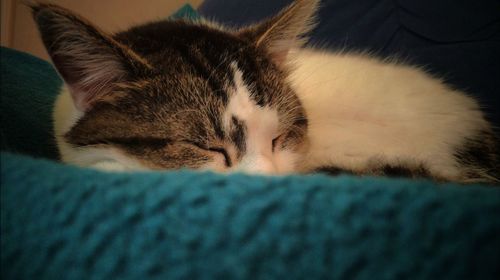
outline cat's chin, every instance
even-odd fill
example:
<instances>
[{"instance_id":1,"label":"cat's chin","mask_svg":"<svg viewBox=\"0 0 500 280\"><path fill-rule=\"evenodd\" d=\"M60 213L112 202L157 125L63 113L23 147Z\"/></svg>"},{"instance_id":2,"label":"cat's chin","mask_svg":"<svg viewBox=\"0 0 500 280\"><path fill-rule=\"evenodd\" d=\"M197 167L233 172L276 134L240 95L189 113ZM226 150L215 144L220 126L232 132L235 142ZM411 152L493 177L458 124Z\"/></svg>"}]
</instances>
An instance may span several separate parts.
<instances>
[{"instance_id":1,"label":"cat's chin","mask_svg":"<svg viewBox=\"0 0 500 280\"><path fill-rule=\"evenodd\" d=\"M126 166L121 163L114 161L101 161L103 162L99 162L92 165L89 167L103 171L112 172L123 172L130 171Z\"/></svg>"}]
</instances>

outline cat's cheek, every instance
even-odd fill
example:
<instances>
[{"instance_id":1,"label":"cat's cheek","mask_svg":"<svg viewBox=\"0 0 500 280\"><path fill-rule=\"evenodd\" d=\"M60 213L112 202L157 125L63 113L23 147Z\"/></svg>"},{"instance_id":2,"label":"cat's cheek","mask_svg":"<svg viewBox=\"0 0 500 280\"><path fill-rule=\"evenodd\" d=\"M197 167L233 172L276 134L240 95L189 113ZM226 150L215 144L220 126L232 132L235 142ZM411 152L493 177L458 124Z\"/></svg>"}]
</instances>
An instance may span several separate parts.
<instances>
[{"instance_id":1,"label":"cat's cheek","mask_svg":"<svg viewBox=\"0 0 500 280\"><path fill-rule=\"evenodd\" d=\"M301 158L300 154L294 151L288 150L279 150L281 151L277 151L274 155L274 159L276 167L277 174L285 174L290 173L297 172L297 165Z\"/></svg>"},{"instance_id":2,"label":"cat's cheek","mask_svg":"<svg viewBox=\"0 0 500 280\"><path fill-rule=\"evenodd\" d=\"M131 156L116 148L104 146L98 147L75 147L65 141L60 147L62 153L63 161L69 163L79 166L92 168L104 171L124 172L125 171L152 170L153 168Z\"/></svg>"},{"instance_id":3,"label":"cat's cheek","mask_svg":"<svg viewBox=\"0 0 500 280\"><path fill-rule=\"evenodd\" d=\"M103 171L112 172L124 172L129 170L128 167L123 164L119 162L113 161L101 161L103 162L99 162L92 165L89 167Z\"/></svg>"}]
</instances>

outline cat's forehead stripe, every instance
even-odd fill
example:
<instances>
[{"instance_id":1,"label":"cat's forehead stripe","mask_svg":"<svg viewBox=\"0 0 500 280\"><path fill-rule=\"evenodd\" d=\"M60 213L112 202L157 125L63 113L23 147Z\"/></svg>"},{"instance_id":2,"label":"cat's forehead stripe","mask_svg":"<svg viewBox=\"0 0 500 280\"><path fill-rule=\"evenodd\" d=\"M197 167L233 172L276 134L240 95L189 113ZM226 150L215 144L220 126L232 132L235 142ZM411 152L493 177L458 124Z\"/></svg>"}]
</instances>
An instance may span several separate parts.
<instances>
[{"instance_id":1,"label":"cat's forehead stripe","mask_svg":"<svg viewBox=\"0 0 500 280\"><path fill-rule=\"evenodd\" d=\"M277 136L279 121L277 111L269 106L259 106L256 100L251 97L254 95L253 89L246 84L243 78L243 74L236 62L232 62L231 67L233 71L234 87L230 95L229 103L226 109L225 118L226 127L233 130L231 132L241 137L238 133L243 134L245 147L244 151L241 155L241 165L237 168L255 168L261 165L262 161L266 161L268 166L275 166L272 154L272 139ZM238 141L233 141L241 153L240 147L238 147ZM239 132L234 130L239 128Z\"/></svg>"},{"instance_id":2,"label":"cat's forehead stripe","mask_svg":"<svg viewBox=\"0 0 500 280\"><path fill-rule=\"evenodd\" d=\"M189 47L180 47L176 49L181 55L183 60L185 61L192 67L196 74L200 75L207 83L210 87L213 93L222 100L223 103L226 104L228 100L228 96L224 90L224 81L222 80L224 75L227 71L227 69L225 69L222 61L215 66L213 61L217 61L222 59L220 57L216 59L212 58L209 53L203 52L194 46Z\"/></svg>"},{"instance_id":3,"label":"cat's forehead stripe","mask_svg":"<svg viewBox=\"0 0 500 280\"><path fill-rule=\"evenodd\" d=\"M239 154L240 155L244 154L246 150L246 125L236 117L233 115L231 118L232 122L231 133L230 132L231 141L234 143L238 150Z\"/></svg>"}]
</instances>

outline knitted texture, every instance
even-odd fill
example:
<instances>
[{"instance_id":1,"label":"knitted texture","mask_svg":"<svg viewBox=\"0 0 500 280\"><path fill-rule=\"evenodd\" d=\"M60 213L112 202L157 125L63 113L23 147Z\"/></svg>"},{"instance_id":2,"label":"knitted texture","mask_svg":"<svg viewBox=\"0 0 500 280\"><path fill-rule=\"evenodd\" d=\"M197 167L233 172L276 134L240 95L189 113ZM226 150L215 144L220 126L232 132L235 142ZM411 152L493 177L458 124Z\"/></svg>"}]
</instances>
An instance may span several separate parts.
<instances>
[{"instance_id":1,"label":"knitted texture","mask_svg":"<svg viewBox=\"0 0 500 280\"><path fill-rule=\"evenodd\" d=\"M57 158L56 146L53 137L51 114L56 95L61 85L61 81L53 67L45 61L25 53L2 47L0 47L0 77L1 93L0 112L1 116L0 139L1 149L9 151L38 157L51 158Z\"/></svg>"},{"instance_id":2,"label":"knitted texture","mask_svg":"<svg viewBox=\"0 0 500 280\"><path fill-rule=\"evenodd\" d=\"M499 273L500 253L500 188L475 186L438 185L425 181L343 177L331 178L323 176L253 177L238 174L226 176L211 173L179 172L124 174L112 174L66 166L44 160L37 160L4 153L1 159L1 245L2 279L296 279L395 279L494 279Z\"/></svg>"}]
</instances>

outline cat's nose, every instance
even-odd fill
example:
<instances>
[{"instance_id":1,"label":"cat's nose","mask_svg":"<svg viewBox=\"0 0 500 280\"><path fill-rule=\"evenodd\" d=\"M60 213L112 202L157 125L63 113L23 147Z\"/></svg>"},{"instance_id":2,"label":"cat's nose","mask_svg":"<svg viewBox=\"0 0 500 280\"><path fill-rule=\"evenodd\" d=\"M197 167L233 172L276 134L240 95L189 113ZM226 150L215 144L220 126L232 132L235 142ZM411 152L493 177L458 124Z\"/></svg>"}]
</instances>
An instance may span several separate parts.
<instances>
[{"instance_id":1,"label":"cat's nose","mask_svg":"<svg viewBox=\"0 0 500 280\"><path fill-rule=\"evenodd\" d=\"M265 157L258 157L256 160L255 165L252 171L256 173L267 174L272 174L276 172L276 167L272 160L269 159Z\"/></svg>"},{"instance_id":2,"label":"cat's nose","mask_svg":"<svg viewBox=\"0 0 500 280\"><path fill-rule=\"evenodd\" d=\"M277 170L276 166L272 159L269 158L264 156L258 155L260 156L254 156L243 161L242 162L238 169L239 169L244 172L252 173L257 174L274 174L278 171Z\"/></svg>"}]
</instances>

